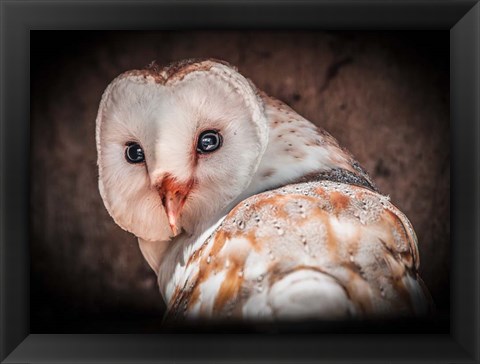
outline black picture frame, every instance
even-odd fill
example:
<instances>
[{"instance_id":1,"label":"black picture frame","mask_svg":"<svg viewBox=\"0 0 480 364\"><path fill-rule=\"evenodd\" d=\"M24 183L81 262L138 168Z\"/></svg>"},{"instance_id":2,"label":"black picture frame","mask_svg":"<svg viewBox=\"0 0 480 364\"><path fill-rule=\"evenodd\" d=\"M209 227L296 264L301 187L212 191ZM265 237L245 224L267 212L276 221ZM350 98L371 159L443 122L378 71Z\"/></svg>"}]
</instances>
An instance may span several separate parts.
<instances>
[{"instance_id":1,"label":"black picture frame","mask_svg":"<svg viewBox=\"0 0 480 364\"><path fill-rule=\"evenodd\" d=\"M1 1L0 128L1 143L0 224L1 293L0 358L4 363L47 362L183 362L193 361L214 362L222 361L347 362L480 362L477 344L479 340L479 202L480 6L477 1L272 1L250 2L229 1L191 2L143 1L17 1ZM279 335L142 335L29 335L29 289L28 208L30 180L28 171L30 104L29 40L31 30L44 29L108 30L123 29L155 30L166 29L220 29L449 29L451 46L451 227L452 231L451 318L449 335L379 335L343 334Z\"/></svg>"}]
</instances>

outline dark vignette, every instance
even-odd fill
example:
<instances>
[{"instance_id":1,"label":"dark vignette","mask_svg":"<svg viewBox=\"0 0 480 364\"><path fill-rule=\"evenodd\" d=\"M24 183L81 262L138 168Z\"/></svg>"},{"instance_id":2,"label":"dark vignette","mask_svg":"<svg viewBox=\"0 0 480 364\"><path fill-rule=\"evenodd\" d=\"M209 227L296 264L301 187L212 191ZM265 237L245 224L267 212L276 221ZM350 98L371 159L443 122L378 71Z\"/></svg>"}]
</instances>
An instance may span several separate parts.
<instances>
[{"instance_id":1,"label":"dark vignette","mask_svg":"<svg viewBox=\"0 0 480 364\"><path fill-rule=\"evenodd\" d=\"M28 149L22 141L26 141L28 130L25 123L15 124L7 124L5 120L17 120L25 122L28 118L28 110L24 107L28 102L28 73L25 64L28 60L27 54L28 34L21 31L14 36L10 32L8 42L3 42L5 35L4 29L12 26L12 21L6 24L4 16L2 22L2 91L2 192L2 294L2 334L6 333L8 328L8 335L2 335L2 358L14 348L20 340L28 334L28 316L25 309L25 303L28 298L25 289L25 285L17 282L27 282L25 268L25 245L20 244L14 248L5 246L7 240L21 241L25 231L26 211L20 211L22 207L26 209L26 189L28 182L26 175L26 158ZM464 117L468 120L475 120L478 116L478 106L475 102L478 98L478 38L463 38L462 42L458 42L458 52L465 52L454 54L452 60L457 71L469 81L459 87L452 84L456 92L463 91L453 103L451 108L465 109ZM478 247L473 244L470 251L462 250L461 259L462 267L456 266L455 272L460 274L462 285L456 285L456 291L465 294L469 301L463 315L455 315L457 334L463 335L463 339L470 338L469 343L462 342L469 350L471 356L474 348L470 345L478 336L478 316L467 315L473 307L478 309L478 289L478 277L472 264L474 259L478 259ZM464 215L455 215L460 217L456 223L461 224L463 220L467 220L470 224L465 236L468 241L477 241L472 239L478 237L478 233L475 227L475 220L478 216L477 186L472 183L469 190L465 187L463 194L457 194L462 188L457 184L454 193L456 199L458 195L459 206L473 207L474 211L462 209ZM437 24L445 25L445 19L459 18L474 2L462 2L456 12L442 19ZM478 182L478 158L473 158L469 168L461 163L457 158L454 162L460 171L467 169L475 172L475 177ZM458 33L468 28L476 27L478 36L478 4L476 11L470 14L468 24L463 24L462 29ZM21 167L14 167L13 162L7 163L6 156L6 150L10 147L16 147L17 164ZM478 142L478 135L475 130L469 129L472 125L464 125L464 129L460 131L462 136L475 135ZM37 346L28 346L34 356L29 356L29 361L34 360L43 351ZM40 344L45 348L55 340L60 343L61 337L49 337ZM467 301L463 299L457 301L454 309L458 314ZM466 65L473 67L464 69L459 66L459 60L465 58L473 62ZM457 351L456 356L450 359L469 360L464 355ZM478 156L478 146L469 144L474 156ZM435 346L439 349L436 353L443 353L442 345L439 340ZM418 354L421 349L412 347L412 355L425 356ZM459 274L455 274L453 284L460 283ZM20 69L21 73L15 71L7 74L5 64L9 64L8 71ZM477 77L470 77L472 68L476 72ZM6 86L7 84L10 97L6 99ZM64 353L62 358L71 358L70 354ZM471 199L474 204L461 204ZM398 19L402 19L402 12L397 12ZM6 9L2 3L2 17ZM85 342L82 338L78 338L77 343ZM9 50L9 57L6 57L5 49ZM39 338L31 337L30 343ZM97 347L97 354L101 351L102 347ZM401 23L406 24L404 15ZM16 282L15 286L5 283ZM367 16L364 21L373 20ZM16 264L6 264L7 260ZM463 327L473 328L465 331ZM10 11L10 20L14 19ZM454 24L448 22L448 28ZM9 320L5 320L7 311ZM367 355L373 355L364 350ZM89 354L95 356L94 351ZM90 358L87 354L86 361ZM466 100L466 104L460 104ZM472 105L472 94L474 101Z\"/></svg>"},{"instance_id":2,"label":"dark vignette","mask_svg":"<svg viewBox=\"0 0 480 364\"><path fill-rule=\"evenodd\" d=\"M218 37L254 50L256 57L242 51L238 56L235 46L220 53L224 57L238 57L237 64L242 72L262 65L244 65L244 57L267 63L279 52L295 53L295 40L305 39L307 52L315 52L316 39L322 46L327 38L336 55L325 70L320 71L323 60L318 60L315 68L304 71L311 77L318 73L318 93L301 101L302 89L282 87L279 96L293 106L312 101L320 105L333 97L326 93L341 72L357 59L378 49L371 44L380 43L379 51L370 57L378 57L380 65L392 63L398 65L384 77L394 75L398 67L407 75L422 70L436 76L416 82L419 89L426 88L426 80L435 82L438 100L425 107L436 107L432 115L420 117L413 131L439 143L443 140L441 157L433 156L431 162L442 166L442 173L433 168L428 173L437 173L438 180L449 173L448 114L439 116L439 112L448 112L448 72L448 31L318 32L219 31L199 32L149 32L31 31L31 143L30 174L36 182L31 191L30 211L31 221L31 333L149 333L164 332L166 328L162 326L163 304L157 291L154 276L147 265L137 263L114 265L108 262L109 258L122 261L118 248L132 260L145 262L139 255L135 240L128 234L119 235L120 229L112 224L104 227L105 221L112 223L100 201L96 181L95 148L93 143L94 117L101 91L113 76L154 56L150 49L157 45L162 65L184 48L183 53L194 54ZM425 269L436 272L435 285L430 286L431 274L423 276L433 295L436 308L435 321L418 326L416 320L388 325L380 322L370 325L373 332L448 332L449 298L448 259L432 260L432 252L424 262ZM395 140L395 148L404 148L409 157L393 161L384 153L383 157L372 156L369 170L379 183L402 173L417 175L426 147L408 146ZM273 330L263 325L222 325L221 329L232 332L280 331L313 332L345 331L349 325L310 324L295 327L284 324ZM326 128L337 137L347 134L376 143L384 139L379 130L371 130L368 115L365 120L360 115L353 125L340 121ZM448 228L434 235L430 234L431 225L416 227L422 243L426 234L434 241L420 248L422 254L435 243L436 255L443 256L448 248ZM429 177L431 182L427 189L437 192L433 198L448 205L448 186L439 189L437 179L421 174L415 178ZM427 207L422 214L435 221L437 228L449 219L448 210L434 211ZM421 196L415 181L413 185L406 183L395 190L388 183L384 192L407 196L410 190ZM283 80L273 70L268 74L266 86L280 84ZM314 106L313 120L322 120L322 107ZM368 331L364 324L358 323L351 327L354 332ZM340 97L341 109L349 108L349 98ZM133 60L121 55L127 51L141 54ZM380 115L381 125L390 128L393 123ZM202 324L201 331L215 332L219 330ZM92 176L95 180L73 177L80 174ZM89 187L88 191L81 186L71 187L79 181ZM281 46L272 46L279 38L284 40ZM122 288L114 288L111 280L117 281ZM392 102L387 100L386 109L392 108ZM343 78L344 88L352 87ZM355 132L344 132L351 127L356 127ZM413 167L402 167L402 163L411 163ZM182 328L182 332L190 332L192 327ZM138 289L146 283L151 289ZM414 96L403 96L410 103ZM132 271L129 275L120 272L126 269ZM396 83L380 78L378 82ZM128 39L139 45L129 46ZM379 144L377 152L387 146ZM372 87L365 83L364 92ZM400 62L389 57L402 57ZM345 117L340 113L332 119ZM167 330L179 330L174 325ZM418 108L424 103L414 102ZM255 74L266 74L268 69ZM325 50L324 59L330 54ZM338 130L330 130L338 124ZM79 100L71 101L73 95ZM193 41L197 45L191 50Z\"/></svg>"}]
</instances>

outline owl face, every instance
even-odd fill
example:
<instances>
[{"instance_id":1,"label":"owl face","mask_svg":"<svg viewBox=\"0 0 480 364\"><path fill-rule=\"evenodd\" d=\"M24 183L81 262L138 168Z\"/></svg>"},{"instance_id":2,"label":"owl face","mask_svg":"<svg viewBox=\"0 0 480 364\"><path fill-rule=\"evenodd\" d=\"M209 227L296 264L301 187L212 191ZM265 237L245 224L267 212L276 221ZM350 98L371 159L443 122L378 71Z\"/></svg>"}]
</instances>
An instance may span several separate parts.
<instances>
[{"instance_id":1,"label":"owl face","mask_svg":"<svg viewBox=\"0 0 480 364\"><path fill-rule=\"evenodd\" d=\"M141 238L148 241L167 240L180 233L182 229L189 233L194 233L196 228L218 214L248 187L266 147L268 134L261 102L250 83L236 71L226 65L208 61L167 73L150 70L128 72L120 76L109 85L102 98L97 118L97 128L96 132L99 172L99 186L106 208L119 226Z\"/></svg>"}]
</instances>

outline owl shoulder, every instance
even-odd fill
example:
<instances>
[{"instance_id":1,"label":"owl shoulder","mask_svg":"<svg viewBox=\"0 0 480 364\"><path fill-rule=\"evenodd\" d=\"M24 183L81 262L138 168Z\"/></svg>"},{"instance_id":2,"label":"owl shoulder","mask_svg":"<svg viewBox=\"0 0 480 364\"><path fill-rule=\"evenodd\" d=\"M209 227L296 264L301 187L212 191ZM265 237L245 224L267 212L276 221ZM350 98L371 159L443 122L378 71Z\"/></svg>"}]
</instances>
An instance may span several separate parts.
<instances>
[{"instance_id":1,"label":"owl shoulder","mask_svg":"<svg viewBox=\"0 0 480 364\"><path fill-rule=\"evenodd\" d=\"M334 307L338 308L338 316L342 316L372 310L379 305L384 305L386 310L412 311L410 298L412 289L418 291L415 280L418 255L415 235L406 217L390 203L387 197L365 188L328 181L319 181L285 186L253 196L241 202L229 212L221 224L186 264L196 267L194 275L185 286L188 290L180 290L173 303L176 313L182 306L187 313L202 316L229 314L240 317L248 316L249 306L257 314L268 316L282 311L281 316L296 315L302 312L308 315L316 309L305 307L315 302L310 296L320 298L331 303L317 308L322 310L314 314L329 315ZM306 291L310 292L304 300L299 299ZM407 287L405 282L415 284L414 289Z\"/></svg>"}]
</instances>

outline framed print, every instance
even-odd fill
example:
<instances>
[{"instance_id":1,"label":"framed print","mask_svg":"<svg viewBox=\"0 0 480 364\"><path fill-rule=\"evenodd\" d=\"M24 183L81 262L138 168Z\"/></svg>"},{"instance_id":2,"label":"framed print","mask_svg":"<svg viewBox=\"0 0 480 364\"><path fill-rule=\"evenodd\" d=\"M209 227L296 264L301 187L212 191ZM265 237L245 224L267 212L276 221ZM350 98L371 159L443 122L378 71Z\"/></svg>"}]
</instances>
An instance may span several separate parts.
<instances>
[{"instance_id":1,"label":"framed print","mask_svg":"<svg viewBox=\"0 0 480 364\"><path fill-rule=\"evenodd\" d=\"M2 31L1 68L2 167L1 180L1 362L118 362L261 361L314 362L357 361L478 362L478 198L479 47L480 9L476 1L392 2L145 2L3 2L1 6ZM305 214L299 206L303 229L280 225L283 218L296 219L280 202L272 211L285 208L285 215L255 217L252 221L263 220L276 236L297 236L307 243L286 249L270 245L266 255L268 270L253 278L250 292L244 284L250 276L247 258L239 264L234 253L220 262L222 249L211 231L198 230L198 237L210 235L186 261L195 261L195 255L213 251L198 260L199 272L193 280L175 281L177 272L164 273L159 262L165 258L144 242L160 239L159 225L181 237L193 233L209 210L198 201L219 201L240 185L247 151L258 147L251 140L257 138L265 155L275 139L278 147L267 162L253 162L264 180L295 172L313 148L332 151L328 160L345 161L347 172L339 176L321 174L322 181L352 185L380 198L378 204L354 195L368 206L387 206L389 224L395 212L404 228L383 236L359 210L351 213L365 237L378 232L386 257L373 253L379 265L370 272L359 244L347 245L336 257L340 271L324 267L314 274L327 275L343 287L345 309L354 319L332 321L306 315L303 320L246 322L230 321L228 317L260 309L263 303L257 299L266 288L286 295L285 274L298 269L292 265L284 272L276 260L308 255L309 262L319 259L310 243L305 221L316 209ZM175 106L223 89L214 83L194 95L183 97L180 85L203 66L215 74L206 82L226 74L245 99L241 102L228 96L218 107L218 115L238 115L238 110L258 116L254 100L277 111L269 120L270 135L236 129L244 137L242 145L230 144L228 129L217 116L215 125L195 130L194 168L205 168L231 176L227 183L210 178L211 192L199 173L191 185L168 173L153 182L145 201L156 201L166 216L147 227L132 221L144 213L136 208L138 173L144 166L152 175L157 172L151 161L170 154L182 159L181 140L189 131L176 122L157 136L156 129L142 130L130 116L136 104L134 85L122 95L120 84L129 77L143 84L155 79L155 87L173 100L151 113L172 119L189 109ZM328 246L342 213L355 205L339 190L324 189L318 201L330 201L323 209L331 214L324 246ZM108 171L109 142L121 134L121 171ZM216 311L223 320L178 323L177 318ZM311 129L300 149L295 142L309 121L322 130L317 141L310 141ZM259 188L240 200L248 213L251 197L273 192L258 181ZM219 291L208 306L197 298L207 293L206 282ZM267 301L267 318L283 312L283 305ZM399 313L422 307L431 314L412 318ZM379 282L376 290L352 284L358 278ZM274 188L296 183L318 183L314 180L289 178ZM232 221L240 232L249 222L237 216ZM378 266L397 274L389 284ZM341 229L336 248L348 241L346 229ZM262 130L262 118L252 116L254 130ZM302 204L308 206L312 193L303 191ZM418 245L402 250L402 241L416 242L418 236ZM186 194L176 206L171 196L175 187L175 195ZM230 150L228 165L217 151ZM394 312L389 316L367 316L369 312ZM135 129L135 137L124 137L126 127ZM126 176L119 193L116 185L124 171ZM293 297L305 296L310 288L296 292ZM259 247L252 242L250 249L260 254ZM157 149L149 149L148 134Z\"/></svg>"}]
</instances>

